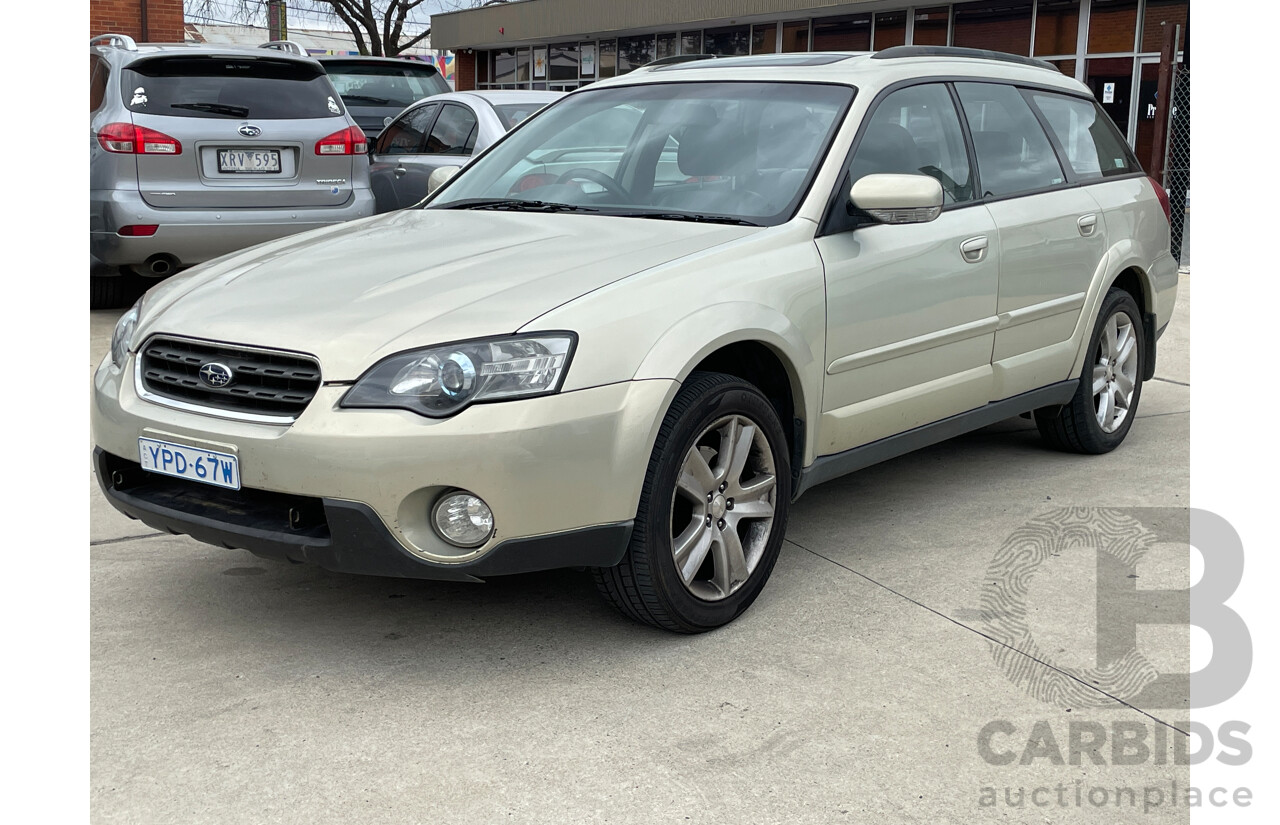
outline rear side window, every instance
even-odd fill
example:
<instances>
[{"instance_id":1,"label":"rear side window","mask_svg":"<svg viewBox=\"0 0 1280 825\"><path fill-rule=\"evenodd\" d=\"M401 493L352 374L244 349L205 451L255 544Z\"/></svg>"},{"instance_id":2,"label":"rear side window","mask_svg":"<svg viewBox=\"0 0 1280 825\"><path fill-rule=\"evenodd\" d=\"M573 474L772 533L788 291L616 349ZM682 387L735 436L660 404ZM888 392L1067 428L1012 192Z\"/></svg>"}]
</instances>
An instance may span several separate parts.
<instances>
[{"instance_id":1,"label":"rear side window","mask_svg":"<svg viewBox=\"0 0 1280 825\"><path fill-rule=\"evenodd\" d=\"M444 106L432 129L426 144L426 153L433 154L466 155L471 153L475 143L478 126L476 117L470 109L458 105L450 104Z\"/></svg>"},{"instance_id":2,"label":"rear side window","mask_svg":"<svg viewBox=\"0 0 1280 825\"><path fill-rule=\"evenodd\" d=\"M509 131L541 108L547 104L540 102L531 102L518 104L502 104L494 105L493 108L505 130Z\"/></svg>"},{"instance_id":3,"label":"rear side window","mask_svg":"<svg viewBox=\"0 0 1280 825\"><path fill-rule=\"evenodd\" d=\"M90 101L90 112L97 111L101 106L104 99L107 87L109 71L107 64L100 58L90 54L91 68Z\"/></svg>"},{"instance_id":4,"label":"rear side window","mask_svg":"<svg viewBox=\"0 0 1280 825\"><path fill-rule=\"evenodd\" d=\"M972 83L957 83L956 86L972 136L978 167L978 173L984 197L1002 197L1060 185L1065 182L1064 173L1048 138L1028 103L1014 87L1000 84Z\"/></svg>"},{"instance_id":5,"label":"rear side window","mask_svg":"<svg viewBox=\"0 0 1280 825\"><path fill-rule=\"evenodd\" d=\"M318 67L298 62L259 58L180 57L151 60L130 66L124 73L122 92L129 109L136 113L199 118L223 118L268 120L340 117L343 111L328 79Z\"/></svg>"},{"instance_id":6,"label":"rear side window","mask_svg":"<svg viewBox=\"0 0 1280 825\"><path fill-rule=\"evenodd\" d=\"M1044 93L1033 93L1031 98L1044 116L1062 147L1075 174L1084 180L1092 180L1139 171L1134 165L1127 147L1105 113L1095 102L1067 96Z\"/></svg>"}]
</instances>

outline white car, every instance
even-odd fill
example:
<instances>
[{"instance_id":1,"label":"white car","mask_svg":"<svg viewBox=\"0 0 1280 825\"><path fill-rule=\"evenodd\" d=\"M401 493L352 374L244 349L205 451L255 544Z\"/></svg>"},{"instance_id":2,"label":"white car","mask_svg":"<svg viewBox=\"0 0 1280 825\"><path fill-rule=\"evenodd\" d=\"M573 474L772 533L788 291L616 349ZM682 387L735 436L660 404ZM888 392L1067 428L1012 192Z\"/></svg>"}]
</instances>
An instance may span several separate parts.
<instances>
[{"instance_id":1,"label":"white car","mask_svg":"<svg viewBox=\"0 0 1280 825\"><path fill-rule=\"evenodd\" d=\"M122 319L93 383L93 434L99 482L116 508L153 526L217 544L347 572L462 580L559 567L590 567L602 593L629 617L677 632L702 632L734 620L760 593L778 556L791 502L814 484L1002 419L1032 412L1050 446L1085 453L1112 451L1129 433L1177 294L1167 201L1084 86L1037 60L959 49L900 47L877 53L756 56L653 67L576 90L522 124L414 208L274 242L201 266L155 287Z\"/></svg>"},{"instance_id":2,"label":"white car","mask_svg":"<svg viewBox=\"0 0 1280 825\"><path fill-rule=\"evenodd\" d=\"M562 92L498 90L492 91L452 92L430 96L408 107L389 122L370 147L370 176L377 212L381 213L416 205L426 198L431 174L440 167L462 165L484 150L537 110L563 96Z\"/></svg>"}]
</instances>

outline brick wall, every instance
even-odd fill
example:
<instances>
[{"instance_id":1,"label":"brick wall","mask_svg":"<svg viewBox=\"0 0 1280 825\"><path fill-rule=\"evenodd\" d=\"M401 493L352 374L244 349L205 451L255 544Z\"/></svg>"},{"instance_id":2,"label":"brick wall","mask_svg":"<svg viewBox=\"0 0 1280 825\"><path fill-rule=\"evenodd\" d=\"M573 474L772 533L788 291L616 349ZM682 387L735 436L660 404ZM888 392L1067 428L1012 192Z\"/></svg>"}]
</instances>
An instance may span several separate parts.
<instances>
[{"instance_id":1,"label":"brick wall","mask_svg":"<svg viewBox=\"0 0 1280 825\"><path fill-rule=\"evenodd\" d=\"M139 41L162 42L181 42L184 38L183 0L146 0L148 31L144 33L142 29L142 7L145 0L90 0L90 36L108 33L119 33L128 35Z\"/></svg>"},{"instance_id":2,"label":"brick wall","mask_svg":"<svg viewBox=\"0 0 1280 825\"><path fill-rule=\"evenodd\" d=\"M455 59L454 78L456 91L476 90L476 63L477 51L464 49L455 53Z\"/></svg>"}]
</instances>

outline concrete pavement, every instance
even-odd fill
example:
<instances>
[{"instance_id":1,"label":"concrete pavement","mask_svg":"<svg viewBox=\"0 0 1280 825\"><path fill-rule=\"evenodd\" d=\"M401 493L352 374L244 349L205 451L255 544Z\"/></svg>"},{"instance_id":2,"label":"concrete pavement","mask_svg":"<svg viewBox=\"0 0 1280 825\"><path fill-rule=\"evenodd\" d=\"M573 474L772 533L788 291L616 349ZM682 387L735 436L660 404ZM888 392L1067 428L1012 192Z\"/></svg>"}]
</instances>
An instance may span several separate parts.
<instances>
[{"instance_id":1,"label":"concrete pavement","mask_svg":"<svg viewBox=\"0 0 1280 825\"><path fill-rule=\"evenodd\" d=\"M495 579L482 586L351 577L276 563L156 532L111 510L91 481L92 807L94 822L168 823L661 822L899 823L1188 821L1186 804L1151 806L1151 788L1187 787L1189 768L1149 760L1118 766L1110 747L1069 749L1100 727L1140 725L1150 741L1185 742L1186 707L1156 707L1073 680L1062 701L1041 701L1029 686L1067 669L1090 669L1097 627L1096 552L1047 554L1027 582L1025 619L1039 658L1011 652L989 639L993 614L984 604L997 551L1020 526L1070 507L1143 508L1143 524L1170 523L1176 536L1189 490L1189 276L1184 276L1174 320L1161 342L1157 379L1145 385L1139 417L1124 447L1098 458L1045 451L1030 421L1014 419L816 488L794 507L781 559L761 598L739 621L715 633L686 639L631 624L603 605L584 574L568 571ZM1187 549L1169 539L1151 549L1136 570L1140 587L1175 589L1189 585ZM1141 626L1142 652L1159 672L1188 672L1189 632L1182 627ZM102 358L117 313L91 313L91 363ZM1033 730L1040 756L1018 763ZM1042 737L1048 729L1062 754L1060 765Z\"/></svg>"}]
</instances>

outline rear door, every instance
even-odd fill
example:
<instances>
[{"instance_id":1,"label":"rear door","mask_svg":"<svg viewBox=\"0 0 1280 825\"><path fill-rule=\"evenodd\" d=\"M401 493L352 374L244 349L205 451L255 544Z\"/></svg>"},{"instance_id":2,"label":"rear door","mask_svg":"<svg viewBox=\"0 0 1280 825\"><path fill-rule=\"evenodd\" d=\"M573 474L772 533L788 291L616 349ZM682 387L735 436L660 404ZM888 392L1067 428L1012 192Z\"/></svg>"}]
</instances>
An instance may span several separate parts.
<instances>
[{"instance_id":1,"label":"rear door","mask_svg":"<svg viewBox=\"0 0 1280 825\"><path fill-rule=\"evenodd\" d=\"M422 153L404 156L401 160L406 171L397 180L397 195L402 206L414 205L427 197L428 183L431 173L442 166L462 166L467 163L474 149L478 134L479 124L476 113L467 105L455 102L444 103L427 136Z\"/></svg>"},{"instance_id":2,"label":"rear door","mask_svg":"<svg viewBox=\"0 0 1280 825\"><path fill-rule=\"evenodd\" d=\"M1089 285L1106 251L1106 229L1098 204L1084 189L1076 187L1063 167L1045 130L1021 91L1013 86L999 83L957 82L955 86L972 136L982 196L998 230L1000 254L997 311L999 318L993 353L993 400L1006 398L1068 379L1076 351L1071 339L1084 304Z\"/></svg>"},{"instance_id":3,"label":"rear door","mask_svg":"<svg viewBox=\"0 0 1280 825\"><path fill-rule=\"evenodd\" d=\"M155 151L137 154L139 183L142 196L152 206L189 208L286 207L342 206L351 199L354 164L360 147L347 130L350 123L331 84L318 64L269 56L170 55L138 60L125 69L122 91L135 126L157 133Z\"/></svg>"}]
</instances>

